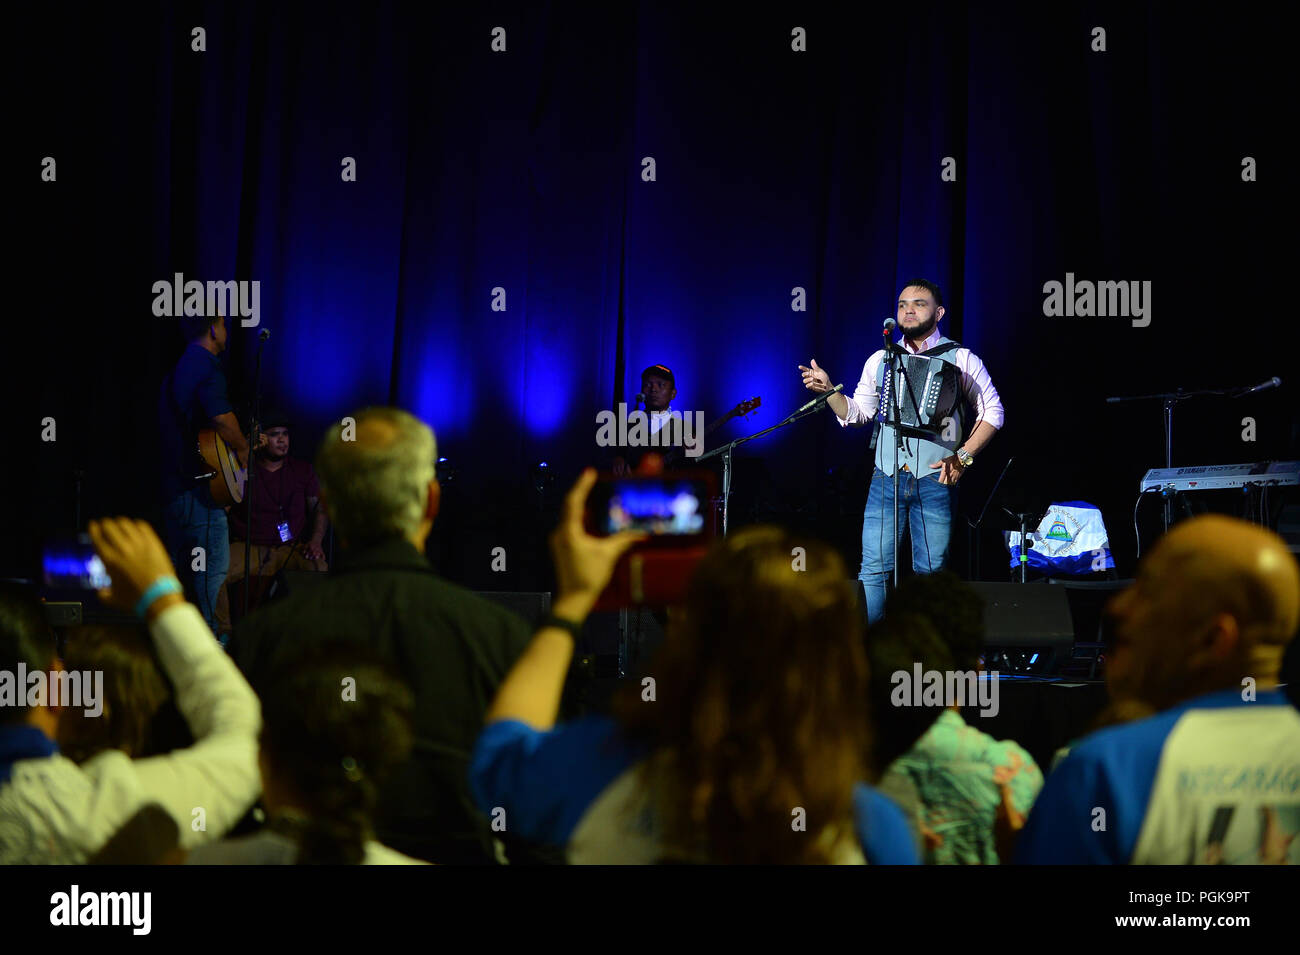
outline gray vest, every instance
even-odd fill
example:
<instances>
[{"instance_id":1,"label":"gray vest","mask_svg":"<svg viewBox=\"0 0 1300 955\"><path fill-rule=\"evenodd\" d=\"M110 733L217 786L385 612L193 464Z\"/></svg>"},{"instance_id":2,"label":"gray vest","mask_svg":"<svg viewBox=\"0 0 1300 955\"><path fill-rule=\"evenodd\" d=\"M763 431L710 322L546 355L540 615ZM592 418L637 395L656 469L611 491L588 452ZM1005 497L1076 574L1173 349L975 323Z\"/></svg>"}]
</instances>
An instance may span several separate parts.
<instances>
[{"instance_id":1,"label":"gray vest","mask_svg":"<svg viewBox=\"0 0 1300 955\"><path fill-rule=\"evenodd\" d=\"M956 426L952 428L953 440L945 441L941 435L935 440L912 436L904 433L897 457L899 469L906 466L912 474L918 478L933 477L937 479L939 469L931 469L930 465L952 455L964 439L964 393L961 393L953 414ZM886 475L893 476L895 439L893 426L878 425L876 437L875 463ZM882 361L876 375L876 386L879 394L883 386L886 364ZM934 358L955 365L956 349L952 349ZM952 341L942 336L931 348L936 348Z\"/></svg>"}]
</instances>

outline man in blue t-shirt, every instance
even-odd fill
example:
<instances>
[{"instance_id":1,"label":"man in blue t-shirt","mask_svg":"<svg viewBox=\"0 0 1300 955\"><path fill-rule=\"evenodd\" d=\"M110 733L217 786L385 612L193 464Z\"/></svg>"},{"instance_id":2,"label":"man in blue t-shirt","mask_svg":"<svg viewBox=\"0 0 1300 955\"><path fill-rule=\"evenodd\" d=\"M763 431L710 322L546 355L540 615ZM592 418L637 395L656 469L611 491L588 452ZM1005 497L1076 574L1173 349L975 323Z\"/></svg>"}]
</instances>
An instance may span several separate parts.
<instances>
[{"instance_id":1,"label":"man in blue t-shirt","mask_svg":"<svg viewBox=\"0 0 1300 955\"><path fill-rule=\"evenodd\" d=\"M1163 537L1141 565L1135 584L1113 600L1107 609L1115 623L1115 643L1106 676L1116 709L1153 714L1096 732L1075 745L1048 778L1018 840L1015 860L1022 863L1243 864L1300 864L1300 714L1277 687L1281 661L1300 621L1300 568L1281 537L1249 523L1208 514L1180 524Z\"/></svg>"},{"instance_id":2,"label":"man in blue t-shirt","mask_svg":"<svg viewBox=\"0 0 1300 955\"><path fill-rule=\"evenodd\" d=\"M216 627L215 612L218 594L229 567L228 523L225 509L213 500L206 481L196 478L205 471L196 449L197 431L212 427L235 451L242 467L248 459L248 444L228 399L225 375L217 356L227 347L227 330L224 318L182 318L182 329L189 343L171 372L163 379L158 403L162 487L167 545L175 568L192 584L192 599L211 629ZM196 565L195 547L203 549L203 561Z\"/></svg>"}]
</instances>

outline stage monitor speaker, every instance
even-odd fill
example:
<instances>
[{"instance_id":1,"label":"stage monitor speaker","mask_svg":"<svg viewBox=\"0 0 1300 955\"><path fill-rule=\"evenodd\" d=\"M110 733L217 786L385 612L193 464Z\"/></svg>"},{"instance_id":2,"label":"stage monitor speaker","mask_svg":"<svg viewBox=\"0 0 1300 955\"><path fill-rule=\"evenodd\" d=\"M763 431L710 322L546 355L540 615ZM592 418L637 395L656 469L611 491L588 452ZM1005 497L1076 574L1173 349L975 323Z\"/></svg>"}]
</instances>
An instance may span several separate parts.
<instances>
[{"instance_id":1,"label":"stage monitor speaker","mask_svg":"<svg viewBox=\"0 0 1300 955\"><path fill-rule=\"evenodd\" d=\"M1073 622L1075 641L1083 643L1106 643L1106 631L1104 611L1106 603L1120 591L1132 585L1133 579L1118 579L1093 581L1053 580L1049 585L1064 588Z\"/></svg>"},{"instance_id":2,"label":"stage monitor speaker","mask_svg":"<svg viewBox=\"0 0 1300 955\"><path fill-rule=\"evenodd\" d=\"M971 582L972 586L985 601L985 669L1020 675L1053 675L1071 659L1074 641L1074 629L1065 587L1040 583L992 582Z\"/></svg>"}]
</instances>

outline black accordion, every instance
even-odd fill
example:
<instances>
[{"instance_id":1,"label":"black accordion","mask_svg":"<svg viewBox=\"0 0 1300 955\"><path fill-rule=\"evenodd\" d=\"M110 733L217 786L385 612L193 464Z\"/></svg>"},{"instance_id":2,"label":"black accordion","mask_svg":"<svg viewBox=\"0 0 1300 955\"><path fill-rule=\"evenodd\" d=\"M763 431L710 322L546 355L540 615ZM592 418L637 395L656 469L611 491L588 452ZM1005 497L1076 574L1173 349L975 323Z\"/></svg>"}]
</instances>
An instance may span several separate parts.
<instances>
[{"instance_id":1,"label":"black accordion","mask_svg":"<svg viewBox=\"0 0 1300 955\"><path fill-rule=\"evenodd\" d=\"M934 439L942 435L949 419L958 420L957 436L960 440L961 371L955 364L922 354L918 355L906 354L895 356L894 382L885 374L876 421L883 423L892 412L894 386L898 386L898 414L901 433L918 437Z\"/></svg>"}]
</instances>

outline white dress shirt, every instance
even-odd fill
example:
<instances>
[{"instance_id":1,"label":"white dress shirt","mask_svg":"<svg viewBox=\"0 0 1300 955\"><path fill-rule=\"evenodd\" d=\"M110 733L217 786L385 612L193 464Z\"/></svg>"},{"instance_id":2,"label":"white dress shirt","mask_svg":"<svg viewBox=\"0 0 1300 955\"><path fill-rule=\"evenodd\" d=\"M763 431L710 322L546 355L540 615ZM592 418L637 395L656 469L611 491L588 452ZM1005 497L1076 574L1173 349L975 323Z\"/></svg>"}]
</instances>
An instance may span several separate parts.
<instances>
[{"instance_id":1,"label":"white dress shirt","mask_svg":"<svg viewBox=\"0 0 1300 955\"><path fill-rule=\"evenodd\" d=\"M995 428L1001 428L1004 422L1004 411L999 395L983 362L969 348L958 348L952 356L954 363L961 373L961 385L964 394L976 411L976 426L981 421L986 421ZM885 354L883 347L870 356L865 363L858 385L849 400L847 417L842 419L835 415L841 426L862 426L870 423L878 411L879 403L878 373ZM911 355L933 348L943 337L937 327L930 336L915 345L907 338L902 339L903 346Z\"/></svg>"}]
</instances>

